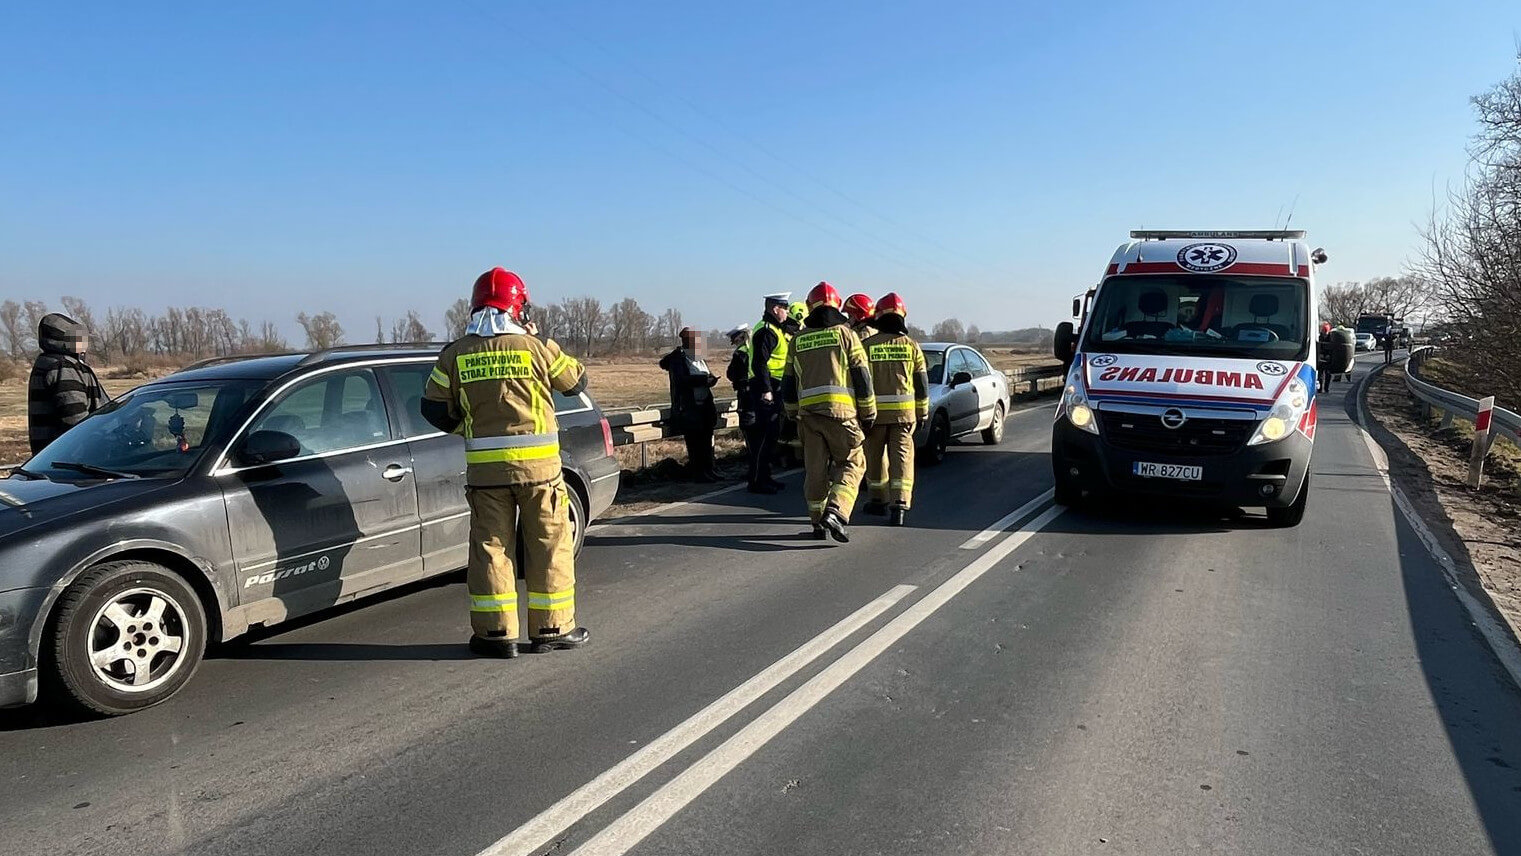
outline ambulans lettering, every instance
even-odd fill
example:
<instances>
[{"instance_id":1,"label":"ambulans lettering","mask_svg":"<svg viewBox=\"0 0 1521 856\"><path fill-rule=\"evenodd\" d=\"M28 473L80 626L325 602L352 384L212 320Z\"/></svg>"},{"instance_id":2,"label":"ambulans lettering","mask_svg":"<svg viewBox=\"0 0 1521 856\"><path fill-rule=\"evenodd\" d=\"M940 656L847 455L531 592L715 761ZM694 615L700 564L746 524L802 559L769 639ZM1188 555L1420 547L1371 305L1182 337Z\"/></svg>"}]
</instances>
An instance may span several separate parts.
<instances>
[{"instance_id":1,"label":"ambulans lettering","mask_svg":"<svg viewBox=\"0 0 1521 856\"><path fill-rule=\"evenodd\" d=\"M1264 386L1259 374L1230 371L1200 370L1170 367L1159 370L1153 367L1131 367L1109 366L1097 377L1100 383L1149 383L1187 385L1191 384L1252 390L1263 390Z\"/></svg>"},{"instance_id":2,"label":"ambulans lettering","mask_svg":"<svg viewBox=\"0 0 1521 856\"><path fill-rule=\"evenodd\" d=\"M326 570L331 564L330 558L325 555L310 562L282 569L277 569L261 574L248 577L245 582L244 588L270 583L281 580L302 575L314 570Z\"/></svg>"},{"instance_id":3,"label":"ambulans lettering","mask_svg":"<svg viewBox=\"0 0 1521 856\"><path fill-rule=\"evenodd\" d=\"M462 384L477 381L511 379L527 379L533 377L532 362L532 354L524 349L510 351L488 351L459 355L456 359L456 367L459 380Z\"/></svg>"}]
</instances>

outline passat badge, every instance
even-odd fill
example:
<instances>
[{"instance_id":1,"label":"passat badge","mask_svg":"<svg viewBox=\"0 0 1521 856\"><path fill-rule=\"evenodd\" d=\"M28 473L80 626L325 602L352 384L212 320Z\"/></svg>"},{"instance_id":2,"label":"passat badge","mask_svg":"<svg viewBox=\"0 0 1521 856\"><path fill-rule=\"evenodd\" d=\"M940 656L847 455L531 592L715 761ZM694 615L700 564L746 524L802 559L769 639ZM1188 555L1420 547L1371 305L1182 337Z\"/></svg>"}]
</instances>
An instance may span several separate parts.
<instances>
[{"instance_id":1,"label":"passat badge","mask_svg":"<svg viewBox=\"0 0 1521 856\"><path fill-rule=\"evenodd\" d=\"M1191 271L1204 273L1218 271L1230 267L1237 259L1237 250L1230 245L1210 243L1200 243L1186 246L1179 251L1177 257L1177 265Z\"/></svg>"}]
</instances>

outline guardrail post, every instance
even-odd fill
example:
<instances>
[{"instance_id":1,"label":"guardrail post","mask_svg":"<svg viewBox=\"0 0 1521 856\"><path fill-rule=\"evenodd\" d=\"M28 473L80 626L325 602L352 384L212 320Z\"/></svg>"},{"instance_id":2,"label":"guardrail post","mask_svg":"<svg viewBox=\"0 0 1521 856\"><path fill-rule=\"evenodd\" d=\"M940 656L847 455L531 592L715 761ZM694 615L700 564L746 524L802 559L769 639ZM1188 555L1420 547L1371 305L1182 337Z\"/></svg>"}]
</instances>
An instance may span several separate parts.
<instances>
[{"instance_id":1,"label":"guardrail post","mask_svg":"<svg viewBox=\"0 0 1521 856\"><path fill-rule=\"evenodd\" d=\"M1452 411L1443 411L1440 427L1444 429L1451 428L1453 421L1453 415ZM1426 409L1429 411L1432 409L1430 405L1426 405Z\"/></svg>"},{"instance_id":2,"label":"guardrail post","mask_svg":"<svg viewBox=\"0 0 1521 856\"><path fill-rule=\"evenodd\" d=\"M1495 400L1491 395L1480 400L1476 419L1474 425L1474 434L1468 478L1468 487L1477 488L1481 487L1483 465L1490 446L1489 442L1492 426L1493 409Z\"/></svg>"}]
</instances>

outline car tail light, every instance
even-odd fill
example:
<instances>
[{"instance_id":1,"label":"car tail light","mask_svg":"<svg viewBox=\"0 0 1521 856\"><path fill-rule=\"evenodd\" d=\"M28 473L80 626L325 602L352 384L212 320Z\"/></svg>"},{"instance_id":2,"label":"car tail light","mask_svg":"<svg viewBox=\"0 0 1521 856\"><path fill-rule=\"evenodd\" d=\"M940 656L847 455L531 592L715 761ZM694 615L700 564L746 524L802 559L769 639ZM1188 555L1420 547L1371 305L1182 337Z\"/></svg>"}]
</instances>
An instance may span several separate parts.
<instances>
[{"instance_id":1,"label":"car tail light","mask_svg":"<svg viewBox=\"0 0 1521 856\"><path fill-rule=\"evenodd\" d=\"M615 454L610 424L606 417L600 418L600 422L606 457L613 457Z\"/></svg>"}]
</instances>

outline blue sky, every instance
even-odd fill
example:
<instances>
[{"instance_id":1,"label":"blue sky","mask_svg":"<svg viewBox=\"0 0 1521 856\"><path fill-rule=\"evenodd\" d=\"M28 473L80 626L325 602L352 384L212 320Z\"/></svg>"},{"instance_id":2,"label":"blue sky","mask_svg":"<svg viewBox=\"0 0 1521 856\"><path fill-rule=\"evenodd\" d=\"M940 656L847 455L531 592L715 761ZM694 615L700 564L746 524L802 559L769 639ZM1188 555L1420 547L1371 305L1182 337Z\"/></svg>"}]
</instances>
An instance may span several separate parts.
<instances>
[{"instance_id":1,"label":"blue sky","mask_svg":"<svg viewBox=\"0 0 1521 856\"><path fill-rule=\"evenodd\" d=\"M1521 10L1512 2L1225 3L785 2L747 4L440 0L434 3L352 2L4 4L0 34L0 298L81 296L103 305L212 304L293 330L296 311L335 310L357 340L382 316L418 309L434 324L483 269L499 263L521 272L539 302L586 294L681 309L689 323L722 326L758 315L758 294L830 280L846 291L904 293L912 319L926 326L950 315L992 330L1056 322L1133 226L1267 227L1297 199L1293 220L1331 253L1323 279L1350 280L1397 272L1418 243L1417 226L1449 183L1461 180L1473 117L1466 99L1513 72Z\"/></svg>"}]
</instances>

